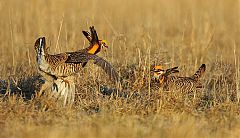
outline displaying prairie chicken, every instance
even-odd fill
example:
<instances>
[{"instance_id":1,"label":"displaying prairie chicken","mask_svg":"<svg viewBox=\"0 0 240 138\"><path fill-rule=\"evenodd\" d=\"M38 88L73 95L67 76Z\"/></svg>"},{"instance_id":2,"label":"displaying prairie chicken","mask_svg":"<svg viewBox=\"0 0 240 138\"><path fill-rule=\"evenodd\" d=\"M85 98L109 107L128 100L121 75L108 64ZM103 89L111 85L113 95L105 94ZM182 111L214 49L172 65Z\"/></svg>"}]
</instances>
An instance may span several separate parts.
<instances>
[{"instance_id":1,"label":"displaying prairie chicken","mask_svg":"<svg viewBox=\"0 0 240 138\"><path fill-rule=\"evenodd\" d=\"M40 91L40 96L43 90L44 91L48 90L53 92L55 96L59 97L59 96L64 98L64 105L67 103L73 103L74 99L75 90L74 75L80 71L84 67L88 61L93 60L93 63L101 67L109 76L114 82L118 82L118 74L111 65L111 64L102 58L96 55L100 50L102 46L106 46L106 42L98 39L97 34L94 27L90 27L91 37L87 31L86 36L90 42L90 46L87 48L73 52L67 52L54 55L50 55L47 50L48 48L46 42L45 37L38 38L35 43L35 48L37 56L37 60L39 71L45 80L45 82L42 87Z\"/></svg>"},{"instance_id":2,"label":"displaying prairie chicken","mask_svg":"<svg viewBox=\"0 0 240 138\"><path fill-rule=\"evenodd\" d=\"M79 52L84 53L95 54L95 55L100 52L102 48L108 48L107 43L107 41L105 40L100 40L98 39L98 35L94 27L95 26L91 26L89 27L90 31L91 32L86 31L82 31L83 35L88 39L90 45L89 46L89 47L76 51ZM82 64L83 67L88 63L86 62ZM46 50L47 48L46 52L47 54L47 51L49 48L46 44Z\"/></svg>"},{"instance_id":3,"label":"displaying prairie chicken","mask_svg":"<svg viewBox=\"0 0 240 138\"><path fill-rule=\"evenodd\" d=\"M64 80L65 77L70 76L75 74L81 70L83 66L82 65L87 63L88 61L93 60L95 64L101 67L110 77L113 81L118 81L118 75L117 73L111 65L107 61L100 57L96 55L89 53L84 50L80 50L75 52L69 52L52 55L48 54L47 50L46 49L46 44L45 37L40 37L42 38L37 39L35 43L35 48L37 55L37 60L39 68L40 71L44 72L49 75L57 78L61 78Z\"/></svg>"},{"instance_id":4,"label":"displaying prairie chicken","mask_svg":"<svg viewBox=\"0 0 240 138\"><path fill-rule=\"evenodd\" d=\"M154 81L158 82L160 86L161 87L166 91L171 90L183 92L191 92L196 91L197 88L201 88L202 86L200 81L199 80L204 73L206 69L206 65L204 64L203 63L195 74L189 77L184 77L172 76L171 74L180 72L176 69L178 69L178 67L171 68L166 70L163 70L162 66L155 66L152 71L154 73L153 80Z\"/></svg>"}]
</instances>

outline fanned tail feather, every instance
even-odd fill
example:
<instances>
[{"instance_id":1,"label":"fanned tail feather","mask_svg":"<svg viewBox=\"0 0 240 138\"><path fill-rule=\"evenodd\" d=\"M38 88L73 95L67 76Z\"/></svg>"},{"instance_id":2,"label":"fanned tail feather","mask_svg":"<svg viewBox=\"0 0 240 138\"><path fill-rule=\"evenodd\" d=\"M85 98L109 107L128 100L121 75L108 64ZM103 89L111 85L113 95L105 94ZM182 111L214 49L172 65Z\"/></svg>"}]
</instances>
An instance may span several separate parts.
<instances>
[{"instance_id":1,"label":"fanned tail feather","mask_svg":"<svg viewBox=\"0 0 240 138\"><path fill-rule=\"evenodd\" d=\"M196 72L191 78L197 81L197 80L201 79L200 78L204 73L206 69L206 65L204 64L202 64L198 70Z\"/></svg>"}]
</instances>

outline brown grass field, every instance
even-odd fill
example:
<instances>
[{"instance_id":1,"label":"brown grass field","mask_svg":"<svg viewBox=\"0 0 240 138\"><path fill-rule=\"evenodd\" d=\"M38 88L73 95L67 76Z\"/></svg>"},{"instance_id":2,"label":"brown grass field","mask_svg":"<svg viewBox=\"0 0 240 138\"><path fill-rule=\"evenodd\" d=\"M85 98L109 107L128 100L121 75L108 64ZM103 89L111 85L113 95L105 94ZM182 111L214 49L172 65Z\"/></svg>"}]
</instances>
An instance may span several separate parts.
<instances>
[{"instance_id":1,"label":"brown grass field","mask_svg":"<svg viewBox=\"0 0 240 138\"><path fill-rule=\"evenodd\" d=\"M212 137L239 137L240 131L240 12L240 1L234 0L210 0L206 1L200 0L144 0L27 0L0 0L0 15L1 19L0 26L0 93L0 137L25 138L31 137L38 138L48 138L74 137L91 138L95 137L104 138L126 138L130 137L137 138L160 137ZM35 98L34 94L41 83L38 78L38 72L36 64L35 52L33 46L36 39L41 36L45 36L50 47L50 54L81 49L89 45L80 31L88 30L89 25L94 25L100 38L108 40L109 49L100 52L99 55L111 62L123 79L123 91L128 93L128 97L103 96L99 91L98 83L111 87L115 87L103 71L90 63L78 74L76 100L73 107L61 107L55 102L47 97ZM150 65L155 64L163 64L165 68L179 66L180 76L191 76L203 62L208 66L206 72L201 80L204 85L203 91L199 93L196 99L188 101L180 93L170 92L164 92L160 89L153 89L150 84Z\"/></svg>"}]
</instances>

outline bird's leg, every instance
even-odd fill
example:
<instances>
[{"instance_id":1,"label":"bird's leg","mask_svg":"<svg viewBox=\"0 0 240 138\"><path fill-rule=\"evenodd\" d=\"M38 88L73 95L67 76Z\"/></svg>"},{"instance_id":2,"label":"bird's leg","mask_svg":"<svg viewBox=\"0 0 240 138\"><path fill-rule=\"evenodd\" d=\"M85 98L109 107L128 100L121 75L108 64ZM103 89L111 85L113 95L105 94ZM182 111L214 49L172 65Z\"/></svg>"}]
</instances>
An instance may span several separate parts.
<instances>
[{"instance_id":1,"label":"bird's leg","mask_svg":"<svg viewBox=\"0 0 240 138\"><path fill-rule=\"evenodd\" d=\"M65 87L70 86L70 82L67 80L63 78L60 78L63 80L61 81L65 83Z\"/></svg>"},{"instance_id":2,"label":"bird's leg","mask_svg":"<svg viewBox=\"0 0 240 138\"><path fill-rule=\"evenodd\" d=\"M43 85L42 85L40 90L37 94L36 92L36 97L40 97L44 91L46 91L49 86L50 86L49 82L45 81Z\"/></svg>"}]
</instances>

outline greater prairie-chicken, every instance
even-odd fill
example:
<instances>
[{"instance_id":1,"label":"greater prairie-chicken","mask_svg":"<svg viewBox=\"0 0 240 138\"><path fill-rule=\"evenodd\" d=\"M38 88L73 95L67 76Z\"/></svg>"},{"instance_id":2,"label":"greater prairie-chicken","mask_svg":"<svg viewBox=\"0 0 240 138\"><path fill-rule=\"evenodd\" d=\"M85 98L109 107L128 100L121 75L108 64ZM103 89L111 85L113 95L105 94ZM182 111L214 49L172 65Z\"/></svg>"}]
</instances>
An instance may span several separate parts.
<instances>
[{"instance_id":1,"label":"greater prairie-chicken","mask_svg":"<svg viewBox=\"0 0 240 138\"><path fill-rule=\"evenodd\" d=\"M88 39L89 43L89 47L87 47L83 49L78 50L77 52L86 53L93 54L97 55L96 54L100 52L102 48L108 48L107 43L107 41L103 39L104 40L99 40L98 35L94 27L95 26L90 26L89 28L90 32L86 31L82 31L83 35ZM82 64L83 68L87 63L87 62L83 63ZM48 50L49 49L48 45L46 45L46 49Z\"/></svg>"},{"instance_id":2,"label":"greater prairie-chicken","mask_svg":"<svg viewBox=\"0 0 240 138\"><path fill-rule=\"evenodd\" d=\"M70 52L62 53L54 55L50 55L47 50L46 42L45 37L38 38L35 43L35 48L37 56L37 61L40 74L42 75L46 82L42 87L40 91L40 96L43 91L49 90L56 94L53 95L61 95L64 99L64 106L67 103L73 103L75 91L74 76L77 73L85 66L88 61L93 60L93 63L101 67L110 77L114 82L118 82L118 74L111 65L111 64L102 58L96 55L94 55L100 51L102 45L104 46L103 42L98 40L96 32L94 27L90 28L92 35L90 41L90 45L88 48L80 50L74 52Z\"/></svg>"},{"instance_id":3,"label":"greater prairie-chicken","mask_svg":"<svg viewBox=\"0 0 240 138\"><path fill-rule=\"evenodd\" d=\"M178 67L171 68L166 70L163 69L162 66L155 66L152 70L153 74L154 72L153 81L154 81L159 83L160 87L162 87L165 91L171 90L183 92L187 92L185 93L196 91L197 88L201 88L202 86L201 82L199 80L200 78L204 73L206 69L206 65L204 64L203 63L195 74L189 77L185 77L173 76L170 74L177 73L178 73Z\"/></svg>"},{"instance_id":4,"label":"greater prairie-chicken","mask_svg":"<svg viewBox=\"0 0 240 138\"><path fill-rule=\"evenodd\" d=\"M69 52L52 55L48 54L47 50L46 49L46 44L45 37L41 37L36 40L35 44L35 48L37 55L37 60L39 68L39 70L44 72L50 75L51 76L64 79L64 78L75 74L79 72L82 68L82 64L83 64L91 60L93 60L95 64L101 67L110 77L113 81L118 81L118 75L117 73L111 65L111 64L102 58L96 55L88 53L84 51Z\"/></svg>"}]
</instances>

